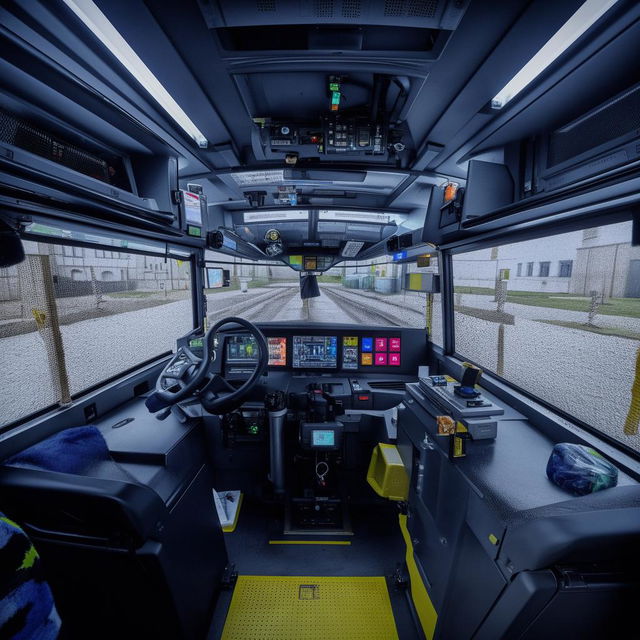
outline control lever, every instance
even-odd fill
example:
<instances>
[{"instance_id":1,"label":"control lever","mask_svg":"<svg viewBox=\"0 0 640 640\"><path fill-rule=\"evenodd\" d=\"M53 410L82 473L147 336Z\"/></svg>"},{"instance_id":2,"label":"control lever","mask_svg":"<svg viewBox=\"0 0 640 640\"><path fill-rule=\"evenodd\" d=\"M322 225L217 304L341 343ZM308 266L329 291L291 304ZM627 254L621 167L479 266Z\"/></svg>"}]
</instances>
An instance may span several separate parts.
<instances>
[{"instance_id":1,"label":"control lever","mask_svg":"<svg viewBox=\"0 0 640 640\"><path fill-rule=\"evenodd\" d=\"M265 395L265 406L267 410L269 423L270 447L270 467L269 480L273 483L276 494L285 494L284 447L284 427L287 411L285 394L279 391Z\"/></svg>"}]
</instances>

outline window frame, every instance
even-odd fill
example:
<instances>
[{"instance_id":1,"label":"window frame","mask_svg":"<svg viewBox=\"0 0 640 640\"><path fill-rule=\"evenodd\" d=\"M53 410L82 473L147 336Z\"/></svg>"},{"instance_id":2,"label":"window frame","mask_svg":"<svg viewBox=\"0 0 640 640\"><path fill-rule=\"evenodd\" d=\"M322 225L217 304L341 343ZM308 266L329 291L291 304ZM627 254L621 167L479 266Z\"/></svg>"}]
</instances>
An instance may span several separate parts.
<instances>
[{"instance_id":1,"label":"window frame","mask_svg":"<svg viewBox=\"0 0 640 640\"><path fill-rule=\"evenodd\" d=\"M488 382L488 389L509 401L513 401L510 392L521 395L532 402L531 411L539 421L550 421L549 417L539 410L536 405L612 447L614 451L629 457L635 462L640 462L640 453L585 422L491 371L484 372L483 365L456 351L455 344L454 289L453 256L459 254L508 244L537 239L574 231L582 231L588 228L605 226L632 221L633 215L628 211L613 213L609 211L595 216L582 215L570 217L560 222L545 220L529 228L513 230L506 228L501 229L496 232L452 242L439 247L442 257L441 281L442 305L443 348L432 345L433 352L437 354L442 353L443 364L459 368L461 363L467 361L483 369L483 380ZM558 421L553 421L554 427L565 434L572 431ZM627 468L628 472L638 476L640 481L640 468ZM495 387L501 392L496 393Z\"/></svg>"},{"instance_id":2,"label":"window frame","mask_svg":"<svg viewBox=\"0 0 640 640\"><path fill-rule=\"evenodd\" d=\"M550 273L551 261L540 261L539 264L538 277L550 277ZM547 271L544 274L543 271Z\"/></svg>"},{"instance_id":3,"label":"window frame","mask_svg":"<svg viewBox=\"0 0 640 640\"><path fill-rule=\"evenodd\" d=\"M190 266L192 321L192 331L204 328L204 296L199 294L198 286L203 286L203 279L199 273L198 265L203 263L204 249L172 240L171 244L164 242L165 252L155 252L130 248L121 251L124 253L188 261ZM46 244L61 246L61 258L73 257L75 247L103 250L104 254L113 250L113 246L99 243L87 242L66 238L22 231L20 235L21 239ZM71 395L72 405L99 390L165 359L171 355L174 351L166 351L131 367L83 390ZM60 403L53 403L0 427L0 434L5 433L61 408ZM150 242L148 238L141 237L131 233L122 232L117 235L123 239L139 240ZM100 228L87 225L80 225L94 233ZM65 251L65 247L71 248L71 256ZM170 251L174 249L182 253L177 254ZM56 219L55 224L61 225Z\"/></svg>"},{"instance_id":4,"label":"window frame","mask_svg":"<svg viewBox=\"0 0 640 640\"><path fill-rule=\"evenodd\" d=\"M560 260L559 262L558 277L563 277L571 278L573 270L573 260ZM568 274L563 274L562 272L564 264L568 266Z\"/></svg>"}]
</instances>

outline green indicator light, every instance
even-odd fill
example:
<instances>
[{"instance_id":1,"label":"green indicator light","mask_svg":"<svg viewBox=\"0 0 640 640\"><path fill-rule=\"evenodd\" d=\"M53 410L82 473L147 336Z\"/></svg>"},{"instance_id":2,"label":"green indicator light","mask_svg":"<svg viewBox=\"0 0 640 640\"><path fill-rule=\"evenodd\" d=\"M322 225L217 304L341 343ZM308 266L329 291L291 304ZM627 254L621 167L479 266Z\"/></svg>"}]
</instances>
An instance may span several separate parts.
<instances>
[{"instance_id":1,"label":"green indicator light","mask_svg":"<svg viewBox=\"0 0 640 640\"><path fill-rule=\"evenodd\" d=\"M249 426L249 433L253 435L254 435L258 434L259 430L259 426L255 424L253 424Z\"/></svg>"},{"instance_id":2,"label":"green indicator light","mask_svg":"<svg viewBox=\"0 0 640 640\"><path fill-rule=\"evenodd\" d=\"M339 91L333 91L332 94L332 104L339 104L340 102L340 97L341 95Z\"/></svg>"},{"instance_id":3,"label":"green indicator light","mask_svg":"<svg viewBox=\"0 0 640 640\"><path fill-rule=\"evenodd\" d=\"M187 230L188 235L197 237L201 237L202 236L202 232L200 227L199 227L188 225Z\"/></svg>"},{"instance_id":4,"label":"green indicator light","mask_svg":"<svg viewBox=\"0 0 640 640\"><path fill-rule=\"evenodd\" d=\"M330 91L335 92L340 90L340 87L339 83L333 82L329 84L329 87Z\"/></svg>"}]
</instances>

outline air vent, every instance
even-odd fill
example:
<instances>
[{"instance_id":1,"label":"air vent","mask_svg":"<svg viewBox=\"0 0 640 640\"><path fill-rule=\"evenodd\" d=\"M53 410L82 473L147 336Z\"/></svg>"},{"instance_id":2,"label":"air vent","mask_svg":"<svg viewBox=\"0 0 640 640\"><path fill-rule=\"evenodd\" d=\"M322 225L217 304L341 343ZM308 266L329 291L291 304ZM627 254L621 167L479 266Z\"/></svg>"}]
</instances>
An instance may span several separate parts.
<instances>
[{"instance_id":1,"label":"air vent","mask_svg":"<svg viewBox=\"0 0 640 640\"><path fill-rule=\"evenodd\" d=\"M404 391L406 387L406 383L401 381L369 381L368 384L370 388L375 389L395 390Z\"/></svg>"},{"instance_id":2,"label":"air vent","mask_svg":"<svg viewBox=\"0 0 640 640\"><path fill-rule=\"evenodd\" d=\"M333 17L334 13L334 0L314 0L314 13L315 17L320 18L329 18Z\"/></svg>"},{"instance_id":3,"label":"air vent","mask_svg":"<svg viewBox=\"0 0 640 640\"><path fill-rule=\"evenodd\" d=\"M359 18L361 15L361 0L343 0L342 7L342 16L345 18Z\"/></svg>"},{"instance_id":4,"label":"air vent","mask_svg":"<svg viewBox=\"0 0 640 640\"><path fill-rule=\"evenodd\" d=\"M549 137L548 161L547 167L551 168L607 143L640 130L640 84L604 104L568 125L559 129Z\"/></svg>"},{"instance_id":5,"label":"air vent","mask_svg":"<svg viewBox=\"0 0 640 640\"><path fill-rule=\"evenodd\" d=\"M388 17L403 17L407 16L412 17L427 18L431 18L435 17L438 6L438 0L385 0L384 9L384 15Z\"/></svg>"},{"instance_id":6,"label":"air vent","mask_svg":"<svg viewBox=\"0 0 640 640\"><path fill-rule=\"evenodd\" d=\"M36 124L0 109L0 141L14 146L62 165L74 171L115 186L130 191L131 187L125 173L122 159L115 157L99 157L95 152L81 148L62 139Z\"/></svg>"},{"instance_id":7,"label":"air vent","mask_svg":"<svg viewBox=\"0 0 640 640\"><path fill-rule=\"evenodd\" d=\"M438 0L420 1L422 0L412 0L407 3L407 15L414 17L432 18L435 16L438 5Z\"/></svg>"},{"instance_id":8,"label":"air vent","mask_svg":"<svg viewBox=\"0 0 640 640\"><path fill-rule=\"evenodd\" d=\"M262 13L269 12L276 12L276 0L256 0L256 7L257 11Z\"/></svg>"}]
</instances>

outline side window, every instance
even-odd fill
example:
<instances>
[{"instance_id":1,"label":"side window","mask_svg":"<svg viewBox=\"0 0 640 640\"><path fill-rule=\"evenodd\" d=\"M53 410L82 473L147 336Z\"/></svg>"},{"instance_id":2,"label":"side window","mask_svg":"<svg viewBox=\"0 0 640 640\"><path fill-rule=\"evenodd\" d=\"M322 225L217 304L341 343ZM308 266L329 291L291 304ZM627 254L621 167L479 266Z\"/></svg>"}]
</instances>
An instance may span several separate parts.
<instances>
[{"instance_id":1,"label":"side window","mask_svg":"<svg viewBox=\"0 0 640 640\"><path fill-rule=\"evenodd\" d=\"M640 247L631 246L631 222L626 222L560 234L550 234L544 238L499 246L498 259L491 259L491 248L453 255L455 303L455 350L461 356L500 376L513 384L640 452L638 393L640 389ZM519 260L527 267L524 275L520 275ZM511 278L498 280L510 268ZM535 262L539 267L538 273L531 277ZM495 294L506 289L506 296Z\"/></svg>"},{"instance_id":2,"label":"side window","mask_svg":"<svg viewBox=\"0 0 640 640\"><path fill-rule=\"evenodd\" d=\"M72 246L25 241L25 261L15 267L0 270L0 351L3 369L0 379L0 427L59 402L68 402L70 397L123 372L175 348L175 339L193 329L190 262L166 259L166 271L150 274L145 269L146 255L98 251Z\"/></svg>"}]
</instances>

